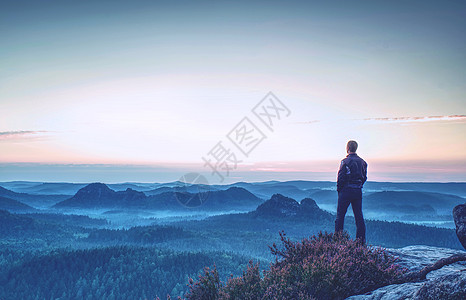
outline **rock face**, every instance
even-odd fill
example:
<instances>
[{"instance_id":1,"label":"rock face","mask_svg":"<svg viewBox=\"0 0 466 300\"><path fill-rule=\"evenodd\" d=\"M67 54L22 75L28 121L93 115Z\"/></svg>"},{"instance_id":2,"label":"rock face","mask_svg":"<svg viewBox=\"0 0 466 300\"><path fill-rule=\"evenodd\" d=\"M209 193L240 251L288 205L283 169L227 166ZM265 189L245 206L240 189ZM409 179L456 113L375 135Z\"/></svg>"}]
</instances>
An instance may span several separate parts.
<instances>
[{"instance_id":1,"label":"rock face","mask_svg":"<svg viewBox=\"0 0 466 300\"><path fill-rule=\"evenodd\" d=\"M456 233L460 242L461 242L462 246L466 249L466 204L462 204L457 206L453 209L453 217L455 222L456 228Z\"/></svg>"},{"instance_id":2,"label":"rock face","mask_svg":"<svg viewBox=\"0 0 466 300\"><path fill-rule=\"evenodd\" d=\"M427 275L427 280L422 282L395 284L380 288L368 294L353 296L346 299L355 300L375 300L422 299L466 299L466 263L460 262L454 264L445 266L438 270L432 272ZM392 254L399 257L399 264L411 270L419 270L426 266L434 263L442 258L448 257L457 253L464 253L464 251L459 251L450 249L427 246L419 245L421 246L410 246L399 249L387 249Z\"/></svg>"},{"instance_id":3,"label":"rock face","mask_svg":"<svg viewBox=\"0 0 466 300\"><path fill-rule=\"evenodd\" d=\"M414 296L414 299L466 299L466 272L462 272L460 271L431 280L422 285L421 287Z\"/></svg>"},{"instance_id":4,"label":"rock face","mask_svg":"<svg viewBox=\"0 0 466 300\"><path fill-rule=\"evenodd\" d=\"M329 213L319 208L319 207L313 199L309 198L306 198L300 201L300 210L298 214L298 216L302 217L303 218L310 218L314 220L320 220L333 221L334 217Z\"/></svg>"},{"instance_id":5,"label":"rock face","mask_svg":"<svg viewBox=\"0 0 466 300\"><path fill-rule=\"evenodd\" d=\"M270 199L260 205L253 213L253 215L262 217L277 218L309 219L318 220L334 220L331 214L319 208L315 201L310 198L305 198L299 203L295 200L284 196L280 194L274 194Z\"/></svg>"},{"instance_id":6,"label":"rock face","mask_svg":"<svg viewBox=\"0 0 466 300\"><path fill-rule=\"evenodd\" d=\"M262 216L278 217L282 216L289 217L297 215L300 209L300 204L295 200L284 196L280 194L274 194L271 198L259 206L256 210L256 214Z\"/></svg>"},{"instance_id":7,"label":"rock face","mask_svg":"<svg viewBox=\"0 0 466 300\"><path fill-rule=\"evenodd\" d=\"M306 198L300 201L302 202L300 203L301 207L303 210L312 212L320 210L319 209L319 208L315 201L313 199L309 198Z\"/></svg>"}]
</instances>

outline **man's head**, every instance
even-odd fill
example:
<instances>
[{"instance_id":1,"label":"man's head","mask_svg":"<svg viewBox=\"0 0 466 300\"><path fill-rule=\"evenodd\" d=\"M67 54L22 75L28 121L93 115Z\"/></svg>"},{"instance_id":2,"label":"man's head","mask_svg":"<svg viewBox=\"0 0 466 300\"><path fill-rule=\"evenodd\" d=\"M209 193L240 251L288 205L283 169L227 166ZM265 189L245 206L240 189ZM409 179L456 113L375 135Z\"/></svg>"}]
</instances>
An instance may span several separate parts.
<instances>
[{"instance_id":1,"label":"man's head","mask_svg":"<svg viewBox=\"0 0 466 300\"><path fill-rule=\"evenodd\" d=\"M356 151L358 147L358 145L356 141L352 140L348 141L346 148L347 152L348 153L356 153Z\"/></svg>"}]
</instances>

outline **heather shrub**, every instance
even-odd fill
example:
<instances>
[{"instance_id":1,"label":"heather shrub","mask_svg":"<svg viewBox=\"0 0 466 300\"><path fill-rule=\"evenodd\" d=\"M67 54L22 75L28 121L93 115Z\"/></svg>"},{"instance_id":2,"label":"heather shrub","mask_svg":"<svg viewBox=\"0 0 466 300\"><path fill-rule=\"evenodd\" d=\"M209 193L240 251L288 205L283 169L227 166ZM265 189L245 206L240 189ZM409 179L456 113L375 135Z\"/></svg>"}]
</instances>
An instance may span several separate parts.
<instances>
[{"instance_id":1,"label":"heather shrub","mask_svg":"<svg viewBox=\"0 0 466 300\"><path fill-rule=\"evenodd\" d=\"M359 294L396 282L406 270L396 265L396 258L388 254L384 249L361 245L359 241L350 239L347 233L330 234L326 233L321 233L309 239L305 238L300 242L291 242L284 233L280 233L282 244L282 249L274 244L271 248L272 254L276 255L276 260L265 275L263 280L268 289L273 293L276 288L286 297L295 298L301 291L318 299L342 299L352 295Z\"/></svg>"},{"instance_id":2,"label":"heather shrub","mask_svg":"<svg viewBox=\"0 0 466 300\"><path fill-rule=\"evenodd\" d=\"M343 299L349 296L363 293L395 282L407 271L396 264L396 258L388 254L384 249L362 245L359 241L351 240L347 233L320 233L316 236L304 239L300 242L294 242L287 238L284 232L280 232L282 246L274 245L270 247L276 259L261 276L258 265L251 262L241 277L230 278L226 283L220 282L216 269L204 273L197 282L191 281L190 290L186 297L190 299Z\"/></svg>"},{"instance_id":3,"label":"heather shrub","mask_svg":"<svg viewBox=\"0 0 466 300\"><path fill-rule=\"evenodd\" d=\"M220 292L220 299L236 299L240 300L245 299L258 299L263 293L263 286L260 272L259 267L259 263L254 265L252 261L250 261L246 271L243 271L243 275L239 277L231 277L222 288Z\"/></svg>"},{"instance_id":4,"label":"heather shrub","mask_svg":"<svg viewBox=\"0 0 466 300\"><path fill-rule=\"evenodd\" d=\"M219 293L221 285L218 272L215 265L213 270L211 270L207 267L204 268L204 275L199 275L199 281L194 282L194 280L190 278L189 280L190 288L186 296L187 299L195 299L212 300L219 299Z\"/></svg>"}]
</instances>

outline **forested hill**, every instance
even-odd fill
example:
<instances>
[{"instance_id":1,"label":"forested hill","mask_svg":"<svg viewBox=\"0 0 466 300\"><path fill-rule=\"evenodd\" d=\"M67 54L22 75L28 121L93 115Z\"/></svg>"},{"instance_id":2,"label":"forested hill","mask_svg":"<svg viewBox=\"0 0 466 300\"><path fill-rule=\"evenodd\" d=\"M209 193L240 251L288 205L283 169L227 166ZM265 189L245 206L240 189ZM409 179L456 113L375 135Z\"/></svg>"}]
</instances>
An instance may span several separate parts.
<instances>
[{"instance_id":1,"label":"forested hill","mask_svg":"<svg viewBox=\"0 0 466 300\"><path fill-rule=\"evenodd\" d=\"M31 296L38 299L153 299L157 296L163 298L168 294L175 297L184 295L189 276L196 278L205 266L213 267L214 263L224 276L223 281L227 278L228 274L240 275L247 265L248 259L234 254L223 252L193 253L184 252L180 253L152 248L130 247L111 247L105 248L71 251L59 250L49 254L30 258L21 263L0 269L0 299L31 299ZM8 251L2 251L0 255L0 264L2 256L9 255Z\"/></svg>"},{"instance_id":2,"label":"forested hill","mask_svg":"<svg viewBox=\"0 0 466 300\"><path fill-rule=\"evenodd\" d=\"M31 212L35 211L35 209L31 207L16 200L11 199L6 197L0 196L0 208L1 210L5 210L19 212Z\"/></svg>"}]
</instances>

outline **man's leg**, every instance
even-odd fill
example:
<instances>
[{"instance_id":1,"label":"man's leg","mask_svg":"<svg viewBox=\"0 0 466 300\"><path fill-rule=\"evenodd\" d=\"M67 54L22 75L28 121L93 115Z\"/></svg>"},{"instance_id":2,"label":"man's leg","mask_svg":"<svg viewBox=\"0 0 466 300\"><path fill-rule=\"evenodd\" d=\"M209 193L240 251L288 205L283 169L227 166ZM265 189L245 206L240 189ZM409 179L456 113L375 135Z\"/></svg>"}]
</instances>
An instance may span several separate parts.
<instances>
[{"instance_id":1,"label":"man's leg","mask_svg":"<svg viewBox=\"0 0 466 300\"><path fill-rule=\"evenodd\" d=\"M344 219L348 208L350 204L350 199L347 194L343 191L340 191L338 194L337 217L336 215L335 226L335 232L343 231L344 225Z\"/></svg>"},{"instance_id":2,"label":"man's leg","mask_svg":"<svg viewBox=\"0 0 466 300\"><path fill-rule=\"evenodd\" d=\"M351 203L352 208L355 219L357 229L356 234L356 238L360 240L364 245L365 243L365 233L366 229L362 211L362 192L360 191L355 191L355 197L352 198Z\"/></svg>"}]
</instances>

